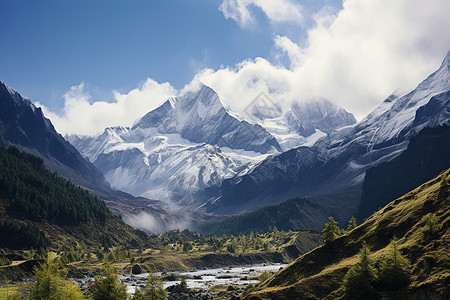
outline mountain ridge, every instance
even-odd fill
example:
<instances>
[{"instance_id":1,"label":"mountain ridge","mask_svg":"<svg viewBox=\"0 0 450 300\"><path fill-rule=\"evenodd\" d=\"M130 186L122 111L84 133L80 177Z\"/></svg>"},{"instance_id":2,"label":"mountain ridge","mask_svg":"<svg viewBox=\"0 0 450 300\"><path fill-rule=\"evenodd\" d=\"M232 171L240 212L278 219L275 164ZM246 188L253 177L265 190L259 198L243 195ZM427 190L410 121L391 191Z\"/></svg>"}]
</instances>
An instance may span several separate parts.
<instances>
[{"instance_id":1,"label":"mountain ridge","mask_svg":"<svg viewBox=\"0 0 450 300\"><path fill-rule=\"evenodd\" d=\"M411 139L406 150L392 160L387 162L381 163L367 170L362 190L361 202L358 209L357 218L362 219L368 217L371 213L423 183L430 180L444 170L450 168L450 134L450 126L443 125L435 128L424 128L419 133Z\"/></svg>"},{"instance_id":2,"label":"mountain ridge","mask_svg":"<svg viewBox=\"0 0 450 300\"><path fill-rule=\"evenodd\" d=\"M265 129L265 123L251 123L242 118L234 117L215 91L205 85L201 85L196 89L189 91L176 98L170 98L135 122L131 128L123 127L108 128L100 135L93 137L68 136L68 140L85 156L89 158L105 175L114 188L122 189L132 194L167 201L172 201L195 208L199 204L196 200L198 191L217 187L225 179L240 174L245 174L264 158L280 152L282 148L270 130ZM336 114L341 114L343 110L326 100L322 100L325 114L331 107ZM276 130L280 128L279 120L271 119ZM336 118L332 126L338 126L340 118ZM283 136L291 138L292 134L282 132ZM307 139L303 137L298 142L304 143ZM353 115L347 114L351 123ZM288 125L284 119L282 127ZM315 114L318 120L321 112ZM285 131L289 131L286 126Z\"/></svg>"},{"instance_id":3,"label":"mountain ridge","mask_svg":"<svg viewBox=\"0 0 450 300\"><path fill-rule=\"evenodd\" d=\"M352 199L350 205L355 210L358 203L366 170L372 166L384 161L388 161L397 156L405 149L410 138L427 126L433 127L450 121L449 97L450 79L449 52L440 67L423 81L412 91L401 97L389 97L377 108L365 118L356 124L333 131L319 140L311 148L299 147L282 154L270 157L263 161L249 173L225 180L212 199L208 201L206 196L202 200L210 203L203 206L209 213L242 213L266 205L273 204L293 197L333 197L340 201Z\"/></svg>"}]
</instances>

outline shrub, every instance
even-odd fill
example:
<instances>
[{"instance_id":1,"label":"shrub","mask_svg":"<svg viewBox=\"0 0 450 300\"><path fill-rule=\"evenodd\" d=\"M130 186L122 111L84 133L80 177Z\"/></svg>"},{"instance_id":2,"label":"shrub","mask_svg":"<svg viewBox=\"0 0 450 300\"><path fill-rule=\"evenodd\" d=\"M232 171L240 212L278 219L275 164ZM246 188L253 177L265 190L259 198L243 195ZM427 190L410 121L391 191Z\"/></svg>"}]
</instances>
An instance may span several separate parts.
<instances>
[{"instance_id":1,"label":"shrub","mask_svg":"<svg viewBox=\"0 0 450 300\"><path fill-rule=\"evenodd\" d=\"M265 282L270 279L273 275L272 273L265 271L262 273L257 277L261 284Z\"/></svg>"},{"instance_id":2,"label":"shrub","mask_svg":"<svg viewBox=\"0 0 450 300\"><path fill-rule=\"evenodd\" d=\"M428 213L424 218L426 229L426 233L428 236L432 236L438 232L440 228L439 223L438 225L438 220L435 214L431 213Z\"/></svg>"},{"instance_id":3,"label":"shrub","mask_svg":"<svg viewBox=\"0 0 450 300\"><path fill-rule=\"evenodd\" d=\"M357 227L357 223L355 218L353 217L352 216L348 223L347 230L348 231L349 231Z\"/></svg>"}]
</instances>

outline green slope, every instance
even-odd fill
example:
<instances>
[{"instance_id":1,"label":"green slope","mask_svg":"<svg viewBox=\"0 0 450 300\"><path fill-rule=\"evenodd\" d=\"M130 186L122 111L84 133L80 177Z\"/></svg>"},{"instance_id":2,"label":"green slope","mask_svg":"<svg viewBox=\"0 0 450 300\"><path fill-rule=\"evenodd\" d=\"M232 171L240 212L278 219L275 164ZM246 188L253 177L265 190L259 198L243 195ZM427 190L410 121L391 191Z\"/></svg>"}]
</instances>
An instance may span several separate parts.
<instances>
[{"instance_id":1,"label":"green slope","mask_svg":"<svg viewBox=\"0 0 450 300\"><path fill-rule=\"evenodd\" d=\"M276 274L273 278L244 295L245 299L339 299L344 297L343 279L350 267L358 261L357 253L365 241L372 249L375 259L380 258L387 252L389 243L393 237L397 237L400 250L411 261L411 270L412 280L408 288L408 292L404 297L410 299L450 299L450 199L450 169L445 171L435 178L403 196L393 201L370 217L361 225L332 242L319 247L300 257L294 262ZM435 214L440 227L437 233L431 237L426 233L427 227L424 217L430 213Z\"/></svg>"},{"instance_id":2,"label":"green slope","mask_svg":"<svg viewBox=\"0 0 450 300\"><path fill-rule=\"evenodd\" d=\"M132 228L113 215L104 202L93 196L88 192L45 168L43 160L36 156L21 151L14 147L7 148L0 145L0 248L19 249L45 247L58 248L64 244L64 239L73 238L87 245L96 245L106 240L112 245L127 243L140 244L145 243L146 238L145 234Z\"/></svg>"},{"instance_id":3,"label":"green slope","mask_svg":"<svg viewBox=\"0 0 450 300\"><path fill-rule=\"evenodd\" d=\"M221 235L222 234L247 234L252 231L257 232L266 232L275 227L279 230L288 230L293 229L306 228L307 224L314 224L319 217L326 221L322 216L325 211L319 204L304 198L294 198L278 204L267 206L251 212L240 215L232 216L224 220L218 222L206 224L201 227L199 231Z\"/></svg>"}]
</instances>

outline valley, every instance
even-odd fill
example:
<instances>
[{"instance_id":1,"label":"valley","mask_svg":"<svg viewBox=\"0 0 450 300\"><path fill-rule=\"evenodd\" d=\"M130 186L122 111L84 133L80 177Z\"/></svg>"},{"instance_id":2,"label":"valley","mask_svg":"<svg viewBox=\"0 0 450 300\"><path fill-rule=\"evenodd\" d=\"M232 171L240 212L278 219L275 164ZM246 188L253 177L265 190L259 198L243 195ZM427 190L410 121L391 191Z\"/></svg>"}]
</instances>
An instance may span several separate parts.
<instances>
[{"instance_id":1,"label":"valley","mask_svg":"<svg viewBox=\"0 0 450 300\"><path fill-rule=\"evenodd\" d=\"M18 6L14 1L3 4L0 23L6 43L0 47L0 286L0 300L165 300L377 299L450 300L450 58L447 10L449 3L430 4L417 1L334 1L262 0L172 1L168 10L166 1L142 1L104 4L79 2L49 5L26 0Z\"/></svg>"},{"instance_id":2,"label":"valley","mask_svg":"<svg viewBox=\"0 0 450 300\"><path fill-rule=\"evenodd\" d=\"M158 274L165 283L165 288L179 283L181 278L187 279L189 288L207 290L217 285L245 286L260 281L256 278L263 272L276 271L302 254L314 248L323 241L318 232L298 231L292 231L286 232L275 229L268 233L231 236L202 235L186 230L171 231L158 235L150 236L148 240L152 246L142 246L136 249L128 243L123 243L118 246L113 246L104 241L96 247L92 247L79 243L74 239L69 242L50 247L45 251L41 249L27 251L21 250L3 251L1 257L10 261L10 263L0 267L0 277L8 286L11 290L16 290L21 293L26 293L26 287L22 283L33 278L33 267L43 263L49 250L48 255L63 265L70 280L75 280L80 286L82 290L86 290L88 281L93 280L94 276L100 275L104 264L110 264L120 276L121 282L128 285L128 290L134 293L136 286L144 286L149 271ZM203 276L205 281L202 285Z\"/></svg>"}]
</instances>

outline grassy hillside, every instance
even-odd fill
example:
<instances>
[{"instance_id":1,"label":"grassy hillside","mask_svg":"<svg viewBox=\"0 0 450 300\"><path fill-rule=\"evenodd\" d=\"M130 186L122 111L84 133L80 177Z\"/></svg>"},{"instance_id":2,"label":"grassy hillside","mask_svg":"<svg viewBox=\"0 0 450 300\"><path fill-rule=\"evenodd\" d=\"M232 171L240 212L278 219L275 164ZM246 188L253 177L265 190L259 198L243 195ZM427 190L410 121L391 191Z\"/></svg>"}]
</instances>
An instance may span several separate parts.
<instances>
[{"instance_id":1,"label":"grassy hillside","mask_svg":"<svg viewBox=\"0 0 450 300\"><path fill-rule=\"evenodd\" d=\"M145 234L134 229L127 225L119 218L114 216L103 202L88 192L46 169L41 158L21 151L14 147L7 148L0 145L0 248L21 249L48 247L58 249L62 247L67 239L74 239L88 246L103 244L117 245L127 243L136 244L144 244L147 238Z\"/></svg>"},{"instance_id":2,"label":"grassy hillside","mask_svg":"<svg viewBox=\"0 0 450 300\"><path fill-rule=\"evenodd\" d=\"M279 272L269 280L242 296L247 299L339 299L344 298L343 278L347 272L358 260L358 252L364 242L371 248L375 260L384 257L388 250L388 245L393 237L397 238L400 251L408 258L411 264L411 281L404 296L410 299L415 297L422 299L450 299L450 193L450 169L430 181L390 203L367 219L363 224L333 241L319 247L300 257L290 265ZM436 215L437 230L433 235L427 234L427 222L425 216L431 213Z\"/></svg>"},{"instance_id":3,"label":"grassy hillside","mask_svg":"<svg viewBox=\"0 0 450 300\"><path fill-rule=\"evenodd\" d=\"M270 231L275 227L279 230L287 230L305 228L306 224L314 224L313 220L318 219L318 211L324 210L318 204L303 198L294 198L278 204L264 207L249 213L233 216L221 221L203 225L199 231L216 234L247 234L251 232L265 232Z\"/></svg>"}]
</instances>

